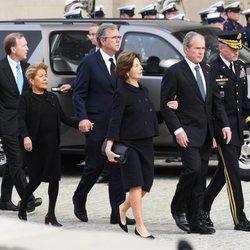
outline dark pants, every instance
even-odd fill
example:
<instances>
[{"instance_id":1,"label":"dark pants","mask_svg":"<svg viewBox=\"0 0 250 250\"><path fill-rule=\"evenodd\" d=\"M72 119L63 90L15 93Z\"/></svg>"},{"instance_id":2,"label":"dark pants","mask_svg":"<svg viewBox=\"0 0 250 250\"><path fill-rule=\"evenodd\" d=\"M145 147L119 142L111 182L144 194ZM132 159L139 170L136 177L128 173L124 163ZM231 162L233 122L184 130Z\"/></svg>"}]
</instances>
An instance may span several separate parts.
<instances>
[{"instance_id":1,"label":"dark pants","mask_svg":"<svg viewBox=\"0 0 250 250\"><path fill-rule=\"evenodd\" d=\"M238 161L240 154L241 148L233 145L227 144L229 145L220 145L218 148L218 157L219 163L217 169L206 190L205 195L203 209L206 212L211 210L212 203L223 187L225 183L226 183L229 200L230 207L233 220L236 225L240 223L245 217L243 210L244 208L244 202L241 183L239 173L239 168Z\"/></svg>"},{"instance_id":2,"label":"dark pants","mask_svg":"<svg viewBox=\"0 0 250 250\"><path fill-rule=\"evenodd\" d=\"M207 172L209 156L210 156L210 144L207 143L201 147L194 147L180 148L180 154L182 159L183 169L180 175L179 181L177 185L176 191L171 204L171 210L172 214L182 213L183 212L187 213L190 224L195 224L200 217L202 209L202 205L206 183Z\"/></svg>"},{"instance_id":3,"label":"dark pants","mask_svg":"<svg viewBox=\"0 0 250 250\"><path fill-rule=\"evenodd\" d=\"M1 187L1 201L6 202L11 200L12 190L14 185L21 199L23 197L27 183L26 175L25 175L23 167L23 159L21 139L16 136L3 135L1 136L2 140L3 148L5 152L7 160L7 163L4 170ZM34 196L32 195L29 200L34 199Z\"/></svg>"},{"instance_id":4,"label":"dark pants","mask_svg":"<svg viewBox=\"0 0 250 250\"><path fill-rule=\"evenodd\" d=\"M110 204L112 209L112 213L114 213L117 215L118 210L118 206L125 200L125 193L122 188L121 173L120 166L116 164L112 164L107 161L106 157L101 154L101 148L103 140L93 140L86 137L85 152L85 159L86 164L83 170L83 173L80 181L75 191L74 195L74 199L81 205L85 205L89 191L90 191L96 182L104 167L109 167L110 171L109 186L109 194Z\"/></svg>"}]
</instances>

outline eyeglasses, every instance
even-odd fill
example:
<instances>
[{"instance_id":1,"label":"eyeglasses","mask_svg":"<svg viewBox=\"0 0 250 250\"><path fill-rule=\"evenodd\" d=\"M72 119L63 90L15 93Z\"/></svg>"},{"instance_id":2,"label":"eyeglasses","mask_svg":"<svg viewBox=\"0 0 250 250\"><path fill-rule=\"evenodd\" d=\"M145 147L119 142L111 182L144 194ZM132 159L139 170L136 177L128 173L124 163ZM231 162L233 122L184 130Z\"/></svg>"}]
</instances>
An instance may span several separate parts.
<instances>
[{"instance_id":1,"label":"eyeglasses","mask_svg":"<svg viewBox=\"0 0 250 250\"><path fill-rule=\"evenodd\" d=\"M104 37L104 39L111 38L109 39L116 40L121 39L121 36L114 36L110 37Z\"/></svg>"}]
</instances>

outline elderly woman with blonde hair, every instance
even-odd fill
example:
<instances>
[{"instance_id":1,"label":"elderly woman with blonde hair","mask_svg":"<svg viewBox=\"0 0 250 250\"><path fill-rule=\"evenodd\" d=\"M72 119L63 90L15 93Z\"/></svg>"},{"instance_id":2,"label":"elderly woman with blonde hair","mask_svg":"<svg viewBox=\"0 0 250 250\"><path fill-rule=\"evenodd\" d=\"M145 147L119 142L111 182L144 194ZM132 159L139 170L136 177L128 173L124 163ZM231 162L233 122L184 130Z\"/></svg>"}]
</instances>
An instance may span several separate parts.
<instances>
[{"instance_id":1,"label":"elderly woman with blonde hair","mask_svg":"<svg viewBox=\"0 0 250 250\"><path fill-rule=\"evenodd\" d=\"M35 64L29 66L26 72L26 76L32 89L21 96L18 109L18 117L21 135L22 135L26 159L29 172L29 182L25 190L25 193L20 203L18 217L22 220L27 220L27 214L26 214L28 198L38 187L43 182L49 182L48 190L49 200L48 212L45 218L45 224L50 224L54 226L62 226L57 220L55 214L55 207L59 189L59 183L61 176L61 167L59 146L60 140L60 121L72 127L78 128L78 122L66 116L61 108L57 96L53 93L47 91L48 84L47 65L43 63Z\"/></svg>"}]
</instances>

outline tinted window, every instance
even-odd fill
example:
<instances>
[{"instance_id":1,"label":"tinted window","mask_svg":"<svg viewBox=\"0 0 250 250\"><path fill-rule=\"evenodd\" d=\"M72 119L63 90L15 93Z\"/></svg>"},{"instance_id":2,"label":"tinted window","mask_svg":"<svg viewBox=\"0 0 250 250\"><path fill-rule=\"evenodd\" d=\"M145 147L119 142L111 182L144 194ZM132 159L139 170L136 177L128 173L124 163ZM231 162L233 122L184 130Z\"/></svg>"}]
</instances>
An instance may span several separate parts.
<instances>
[{"instance_id":1,"label":"tinted window","mask_svg":"<svg viewBox=\"0 0 250 250\"><path fill-rule=\"evenodd\" d=\"M53 32L50 36L50 53L51 67L54 72L60 74L75 74L77 68L82 58L87 55L89 50L93 47L91 43L88 38L88 31L62 31L58 32Z\"/></svg>"},{"instance_id":2,"label":"tinted window","mask_svg":"<svg viewBox=\"0 0 250 250\"><path fill-rule=\"evenodd\" d=\"M181 54L170 44L165 40L158 36L146 33L139 33L131 32L124 35L123 40L121 47L122 51L134 51L140 54L142 59L142 63L144 70L144 74L157 74L161 75L163 72L159 66L160 60L173 59L182 59Z\"/></svg>"}]
</instances>

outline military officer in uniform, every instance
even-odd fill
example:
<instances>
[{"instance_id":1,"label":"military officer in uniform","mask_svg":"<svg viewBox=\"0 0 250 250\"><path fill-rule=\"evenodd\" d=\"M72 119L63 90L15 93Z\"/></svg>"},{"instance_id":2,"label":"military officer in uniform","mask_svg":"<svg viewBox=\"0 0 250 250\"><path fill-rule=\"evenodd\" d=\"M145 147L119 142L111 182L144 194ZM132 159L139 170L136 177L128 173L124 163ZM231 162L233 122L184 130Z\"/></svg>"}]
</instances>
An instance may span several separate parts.
<instances>
[{"instance_id":1,"label":"military officer in uniform","mask_svg":"<svg viewBox=\"0 0 250 250\"><path fill-rule=\"evenodd\" d=\"M209 9L214 9L215 7L215 11L220 13L220 16L225 19L226 17L224 5L224 1L219 1L209 6Z\"/></svg>"},{"instance_id":2,"label":"military officer in uniform","mask_svg":"<svg viewBox=\"0 0 250 250\"><path fill-rule=\"evenodd\" d=\"M230 207L234 223L234 229L242 231L250 231L250 223L247 219L244 212L244 201L239 173L239 167L238 162L242 146L244 141L243 136L243 117L246 118L246 122L250 122L250 101L247 96L247 82L246 71L244 63L238 60L239 51L242 47L241 33L237 31L223 31L218 34L219 48L220 55L211 63L211 70L212 76L215 80L218 86L222 101L228 117L232 133L232 138L228 145L225 143L218 125L220 124L215 120L214 124L215 132L215 139L217 143L218 158L219 162L216 172L213 177L205 192L203 208L203 218L207 226L213 227L213 223L210 218L209 214L213 201L226 183Z\"/></svg>"},{"instance_id":3,"label":"military officer in uniform","mask_svg":"<svg viewBox=\"0 0 250 250\"><path fill-rule=\"evenodd\" d=\"M139 11L138 14L141 14L142 18L145 19L156 19L157 17L158 12L157 11L156 6L158 5L154 4L149 4L151 5L148 5Z\"/></svg>"},{"instance_id":4,"label":"military officer in uniform","mask_svg":"<svg viewBox=\"0 0 250 250\"><path fill-rule=\"evenodd\" d=\"M225 10L227 17L227 19L224 24L224 30L231 31L233 31L234 30L243 32L244 30L243 26L238 22L240 17L240 11L241 11L240 7L240 3L238 2L233 2L232 4L225 6Z\"/></svg>"},{"instance_id":5,"label":"military officer in uniform","mask_svg":"<svg viewBox=\"0 0 250 250\"><path fill-rule=\"evenodd\" d=\"M250 49L250 9L248 9L241 12L243 13L241 14L245 15L246 19L246 26L244 27L246 34L247 45Z\"/></svg>"},{"instance_id":6,"label":"military officer in uniform","mask_svg":"<svg viewBox=\"0 0 250 250\"><path fill-rule=\"evenodd\" d=\"M177 10L176 5L173 1L172 3L170 3L163 8L160 12L160 13L164 15L164 19L169 20L173 17L177 15L178 13L178 8Z\"/></svg>"},{"instance_id":7,"label":"military officer in uniform","mask_svg":"<svg viewBox=\"0 0 250 250\"><path fill-rule=\"evenodd\" d=\"M133 17L135 14L135 5L126 5L128 6L123 6L117 9L120 11L120 18L127 19L133 18Z\"/></svg>"},{"instance_id":8,"label":"military officer in uniform","mask_svg":"<svg viewBox=\"0 0 250 250\"><path fill-rule=\"evenodd\" d=\"M226 20L222 17L221 16L219 12L214 12L216 13L209 13L207 16L207 20L208 24L209 24L214 27L216 27L222 30L223 30L223 24L225 21Z\"/></svg>"}]
</instances>

